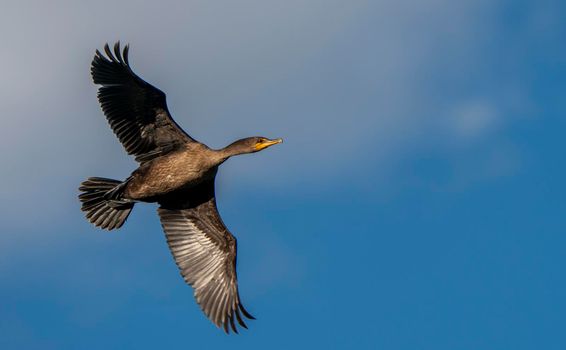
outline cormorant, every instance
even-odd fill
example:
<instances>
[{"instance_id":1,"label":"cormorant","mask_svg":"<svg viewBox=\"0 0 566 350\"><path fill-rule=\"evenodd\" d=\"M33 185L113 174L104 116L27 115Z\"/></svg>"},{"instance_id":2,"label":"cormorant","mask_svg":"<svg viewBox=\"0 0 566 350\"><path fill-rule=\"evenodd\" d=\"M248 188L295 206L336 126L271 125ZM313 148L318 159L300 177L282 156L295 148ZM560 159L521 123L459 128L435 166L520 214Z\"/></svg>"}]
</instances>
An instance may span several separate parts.
<instances>
[{"instance_id":1,"label":"cormorant","mask_svg":"<svg viewBox=\"0 0 566 350\"><path fill-rule=\"evenodd\" d=\"M97 50L91 65L91 72L94 83L99 85L98 99L109 124L129 155L133 155L140 166L124 181L95 177L89 178L81 184L79 198L87 219L96 226L108 230L118 229L123 225L136 202L155 202L159 204L158 212L168 245L184 280L193 287L196 300L207 317L217 326L229 333L229 327L237 334L236 321L246 329L243 318L254 319L244 308L240 300L237 282L236 267L237 241L225 226L217 210L214 187L215 176L220 165L232 156L256 152L282 142L282 139L270 139L263 137L251 137L239 140L219 150L212 149L197 141L182 130L172 118L167 107L165 94L136 75L131 68L128 59L128 44L121 53L119 41L112 51L107 43L104 48L106 55Z\"/></svg>"}]
</instances>

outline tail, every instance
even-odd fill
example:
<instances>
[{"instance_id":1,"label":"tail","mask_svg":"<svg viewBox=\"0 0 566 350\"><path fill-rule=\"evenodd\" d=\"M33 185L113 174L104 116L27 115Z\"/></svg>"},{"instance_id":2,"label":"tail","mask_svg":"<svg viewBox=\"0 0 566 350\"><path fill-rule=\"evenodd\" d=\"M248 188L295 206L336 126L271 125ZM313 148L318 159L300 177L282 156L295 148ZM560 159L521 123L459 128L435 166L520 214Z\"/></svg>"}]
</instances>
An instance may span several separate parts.
<instances>
[{"instance_id":1,"label":"tail","mask_svg":"<svg viewBox=\"0 0 566 350\"><path fill-rule=\"evenodd\" d=\"M92 224L103 229L111 230L120 228L124 223L129 215L134 205L133 201L121 198L122 192L126 182L122 182L115 180L104 178L92 177L81 183L79 189L82 193L78 196L82 204L81 210L86 213L86 217Z\"/></svg>"}]
</instances>

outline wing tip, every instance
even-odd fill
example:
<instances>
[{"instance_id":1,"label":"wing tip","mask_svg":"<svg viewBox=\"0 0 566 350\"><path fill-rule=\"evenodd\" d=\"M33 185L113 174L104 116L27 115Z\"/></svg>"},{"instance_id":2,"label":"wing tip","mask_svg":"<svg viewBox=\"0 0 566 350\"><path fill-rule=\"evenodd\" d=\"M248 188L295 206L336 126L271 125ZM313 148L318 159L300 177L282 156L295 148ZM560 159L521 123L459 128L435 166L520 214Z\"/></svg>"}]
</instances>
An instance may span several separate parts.
<instances>
[{"instance_id":1,"label":"wing tip","mask_svg":"<svg viewBox=\"0 0 566 350\"><path fill-rule=\"evenodd\" d=\"M102 50L95 49L95 54L91 63L91 74L95 84L106 85L116 84L116 80L119 80L120 76L124 77L123 74L130 75L133 73L129 64L129 44L125 45L122 51L120 50L121 45L119 40L114 43L112 50L108 42L105 43Z\"/></svg>"},{"instance_id":2,"label":"wing tip","mask_svg":"<svg viewBox=\"0 0 566 350\"><path fill-rule=\"evenodd\" d=\"M256 320L256 318L249 313L244 307L243 304L239 303L238 305L240 309L246 318L247 318L251 320Z\"/></svg>"}]
</instances>

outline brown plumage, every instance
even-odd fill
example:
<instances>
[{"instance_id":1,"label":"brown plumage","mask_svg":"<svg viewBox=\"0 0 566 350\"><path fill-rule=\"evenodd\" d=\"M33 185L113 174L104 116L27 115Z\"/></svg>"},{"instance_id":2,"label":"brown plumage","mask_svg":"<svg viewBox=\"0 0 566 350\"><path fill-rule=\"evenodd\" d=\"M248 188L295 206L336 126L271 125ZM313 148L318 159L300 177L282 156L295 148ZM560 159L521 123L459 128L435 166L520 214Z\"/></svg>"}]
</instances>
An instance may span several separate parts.
<instances>
[{"instance_id":1,"label":"brown plumage","mask_svg":"<svg viewBox=\"0 0 566 350\"><path fill-rule=\"evenodd\" d=\"M94 83L100 85L98 96L102 109L112 129L128 153L134 156L140 165L124 182L103 178L89 178L81 184L79 198L87 219L96 226L108 230L120 228L126 220L136 202L157 202L159 206L158 212L169 247L185 281L193 287L196 300L207 317L216 325L223 328L228 333L230 328L237 333L236 322L247 329L244 318L253 319L240 302L236 272L237 241L223 223L216 206L214 182L219 165L232 156L260 151L283 140L272 140L262 137L252 137L239 140L220 150L213 150L191 137L178 126L172 118L167 108L165 94L136 75L130 67L128 59L128 45L121 52L119 43L115 43L113 51L105 44L105 54L97 51L92 63L91 71Z\"/></svg>"}]
</instances>

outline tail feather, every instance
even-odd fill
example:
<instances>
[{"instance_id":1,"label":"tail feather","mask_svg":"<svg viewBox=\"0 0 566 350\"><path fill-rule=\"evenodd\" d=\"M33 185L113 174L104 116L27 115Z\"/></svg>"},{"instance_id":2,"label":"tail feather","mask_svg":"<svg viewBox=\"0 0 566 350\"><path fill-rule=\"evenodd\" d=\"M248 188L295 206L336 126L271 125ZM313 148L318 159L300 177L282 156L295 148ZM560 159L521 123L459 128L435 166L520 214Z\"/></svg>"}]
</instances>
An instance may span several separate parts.
<instances>
[{"instance_id":1,"label":"tail feather","mask_svg":"<svg viewBox=\"0 0 566 350\"><path fill-rule=\"evenodd\" d=\"M103 178L93 177L83 182L79 188L82 193L78 196L82 204L81 210L86 213L86 217L92 224L103 229L111 230L119 228L123 225L130 213L134 205L134 202L121 198L122 191L125 183L115 180Z\"/></svg>"}]
</instances>

